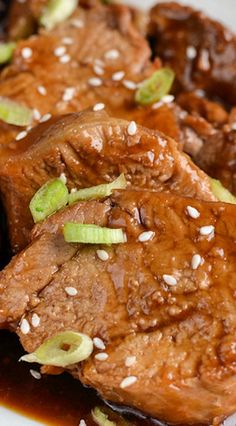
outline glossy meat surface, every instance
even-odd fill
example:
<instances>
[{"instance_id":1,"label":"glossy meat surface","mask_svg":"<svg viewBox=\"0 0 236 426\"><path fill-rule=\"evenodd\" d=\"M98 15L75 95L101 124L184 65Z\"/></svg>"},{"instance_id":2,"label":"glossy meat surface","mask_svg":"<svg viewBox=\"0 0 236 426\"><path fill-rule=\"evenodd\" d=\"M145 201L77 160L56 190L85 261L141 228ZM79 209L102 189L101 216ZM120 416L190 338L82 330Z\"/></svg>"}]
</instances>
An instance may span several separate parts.
<instances>
[{"instance_id":1,"label":"glossy meat surface","mask_svg":"<svg viewBox=\"0 0 236 426\"><path fill-rule=\"evenodd\" d=\"M168 3L163 2L153 7L151 14L150 34L153 38L155 53L168 65L176 72L178 86L178 90L183 90L190 91L196 89L202 89L212 96L218 96L227 102L234 104L236 96L236 39L234 34L218 22L206 17L203 13L186 6L173 2Z\"/></svg>"},{"instance_id":2,"label":"glossy meat surface","mask_svg":"<svg viewBox=\"0 0 236 426\"><path fill-rule=\"evenodd\" d=\"M37 237L27 249L16 257L0 277L2 322L6 313L11 311L11 321L19 319L20 311L16 305L16 295L4 300L12 286L24 292L20 299L25 301L25 316L30 326L30 331L24 335L18 327L18 333L25 349L30 352L34 350L47 338L63 330L73 330L83 332L93 338L100 336L106 347L103 351L95 348L91 357L80 365L67 369L77 378L98 390L103 397L111 401L137 408L159 419L175 423L212 423L213 418L232 413L236 409L235 384L235 285L235 206L221 203L210 203L181 197L166 193L119 191L112 196L111 201L77 204L68 211L56 214L49 225L37 230ZM60 229L66 214L66 220L90 221L112 227L122 227L127 233L128 243L115 246L68 245L69 256L59 260L58 248L66 245L61 239ZM50 266L50 259L58 259L57 267L46 276L31 263L30 250L43 238L47 255L42 260L41 268ZM122 389L120 384L126 378L133 375L137 380L131 385ZM145 242L139 242L140 234L148 231L155 232L151 239ZM209 235L200 235L201 226L214 226L214 232ZM97 250L103 248L109 255L107 262L98 259ZM188 214L188 206L196 208L201 215L195 219ZM164 281L165 273L175 278L177 283L170 285ZM100 361L94 357L99 351L109 354L106 360ZM40 319L38 327L32 327L32 314L37 314ZM193 264L193 257L197 253L202 259L195 270ZM66 287L75 287L78 293L74 296L68 296ZM100 205L104 206L100 215L93 215ZM81 212L87 207L90 217ZM14 319L14 308L17 313Z\"/></svg>"},{"instance_id":3,"label":"glossy meat surface","mask_svg":"<svg viewBox=\"0 0 236 426\"><path fill-rule=\"evenodd\" d=\"M148 188L154 190L171 190L184 195L209 200L214 200L209 184L208 177L184 154L179 151L175 141L157 132L138 126L135 134L131 136L128 130L130 122L124 120L111 118L105 112L86 112L79 114L69 115L51 125L46 123L42 125L42 130L35 128L28 138L18 141L17 150L8 158L8 153L2 157L2 165L0 169L0 182L2 195L7 213L10 230L12 247L17 251L28 243L28 234L32 227L32 221L28 206L31 198L40 186L53 177L58 177L61 173L65 173L70 189L87 187L113 180L123 171L130 186L137 188Z\"/></svg>"}]
</instances>

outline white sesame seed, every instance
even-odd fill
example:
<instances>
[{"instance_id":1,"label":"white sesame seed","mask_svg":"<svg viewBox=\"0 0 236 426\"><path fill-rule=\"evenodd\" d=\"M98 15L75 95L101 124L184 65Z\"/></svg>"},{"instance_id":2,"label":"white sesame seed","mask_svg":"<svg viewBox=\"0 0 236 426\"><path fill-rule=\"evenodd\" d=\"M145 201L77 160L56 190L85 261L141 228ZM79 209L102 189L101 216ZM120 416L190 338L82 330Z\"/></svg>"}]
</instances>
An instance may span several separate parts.
<instances>
[{"instance_id":1,"label":"white sesame seed","mask_svg":"<svg viewBox=\"0 0 236 426\"><path fill-rule=\"evenodd\" d=\"M130 90L136 90L137 86L135 82L128 80L124 80L122 84L123 84L123 86Z\"/></svg>"},{"instance_id":2,"label":"white sesame seed","mask_svg":"<svg viewBox=\"0 0 236 426\"><path fill-rule=\"evenodd\" d=\"M68 37L64 37L62 40L62 42L66 45L72 45L74 41L72 38Z\"/></svg>"},{"instance_id":3,"label":"white sesame seed","mask_svg":"<svg viewBox=\"0 0 236 426\"><path fill-rule=\"evenodd\" d=\"M84 22L80 19L77 18L72 20L71 21L72 26L74 26L74 27L79 29L84 27Z\"/></svg>"},{"instance_id":4,"label":"white sesame seed","mask_svg":"<svg viewBox=\"0 0 236 426\"><path fill-rule=\"evenodd\" d=\"M125 365L126 367L130 367L135 364L136 360L136 356L129 356L127 357L126 357L125 361Z\"/></svg>"},{"instance_id":5,"label":"white sesame seed","mask_svg":"<svg viewBox=\"0 0 236 426\"><path fill-rule=\"evenodd\" d=\"M67 102L68 101L72 100L75 94L75 90L77 90L73 87L70 87L66 88L64 92L62 97L63 101Z\"/></svg>"},{"instance_id":6,"label":"white sesame seed","mask_svg":"<svg viewBox=\"0 0 236 426\"><path fill-rule=\"evenodd\" d=\"M95 359L100 361L104 361L108 359L108 354L104 352L103 353L99 353L95 355Z\"/></svg>"},{"instance_id":7,"label":"white sesame seed","mask_svg":"<svg viewBox=\"0 0 236 426\"><path fill-rule=\"evenodd\" d=\"M35 379L40 380L42 376L41 377L41 373L35 370L31 369L30 368L30 373Z\"/></svg>"},{"instance_id":8,"label":"white sesame seed","mask_svg":"<svg viewBox=\"0 0 236 426\"><path fill-rule=\"evenodd\" d=\"M138 238L139 241L142 242L146 242L150 240L155 236L155 232L151 231L148 231L141 233Z\"/></svg>"},{"instance_id":9,"label":"white sesame seed","mask_svg":"<svg viewBox=\"0 0 236 426\"><path fill-rule=\"evenodd\" d=\"M195 208L191 206L187 206L186 210L188 214L191 218L197 219L200 215L200 212Z\"/></svg>"},{"instance_id":10,"label":"white sesame seed","mask_svg":"<svg viewBox=\"0 0 236 426\"><path fill-rule=\"evenodd\" d=\"M128 126L127 131L128 131L128 135L132 136L136 134L137 130L137 125L135 121L131 121Z\"/></svg>"},{"instance_id":11,"label":"white sesame seed","mask_svg":"<svg viewBox=\"0 0 236 426\"><path fill-rule=\"evenodd\" d=\"M94 77L95 78L90 78L88 81L89 85L96 87L98 87L102 85L102 80L100 78Z\"/></svg>"},{"instance_id":12,"label":"white sesame seed","mask_svg":"<svg viewBox=\"0 0 236 426\"><path fill-rule=\"evenodd\" d=\"M81 418L79 425L80 426L87 426L86 422L82 419Z\"/></svg>"},{"instance_id":13,"label":"white sesame seed","mask_svg":"<svg viewBox=\"0 0 236 426\"><path fill-rule=\"evenodd\" d=\"M72 188L70 192L72 194L77 192L77 188Z\"/></svg>"},{"instance_id":14,"label":"white sesame seed","mask_svg":"<svg viewBox=\"0 0 236 426\"><path fill-rule=\"evenodd\" d=\"M101 350L104 350L106 347L103 341L99 337L95 337L94 339L93 337L93 342L95 347Z\"/></svg>"},{"instance_id":15,"label":"white sesame seed","mask_svg":"<svg viewBox=\"0 0 236 426\"><path fill-rule=\"evenodd\" d=\"M50 118L51 120L52 115L50 113L46 113L48 114L43 115L40 120L40 124L41 123L48 121Z\"/></svg>"},{"instance_id":16,"label":"white sesame seed","mask_svg":"<svg viewBox=\"0 0 236 426\"><path fill-rule=\"evenodd\" d=\"M200 234L203 236L207 236L213 233L214 233L215 227L211 225L207 225L209 226L204 226L199 229Z\"/></svg>"},{"instance_id":17,"label":"white sesame seed","mask_svg":"<svg viewBox=\"0 0 236 426\"><path fill-rule=\"evenodd\" d=\"M15 140L18 141L26 137L27 135L27 131L22 131L16 135Z\"/></svg>"},{"instance_id":18,"label":"white sesame seed","mask_svg":"<svg viewBox=\"0 0 236 426\"><path fill-rule=\"evenodd\" d=\"M96 112L99 111L103 110L105 108L105 104L103 103L98 103L94 105L93 110L94 111Z\"/></svg>"},{"instance_id":19,"label":"white sesame seed","mask_svg":"<svg viewBox=\"0 0 236 426\"><path fill-rule=\"evenodd\" d=\"M65 174L66 173L61 173L59 177L59 178L65 185L67 182L67 178Z\"/></svg>"},{"instance_id":20,"label":"white sesame seed","mask_svg":"<svg viewBox=\"0 0 236 426\"><path fill-rule=\"evenodd\" d=\"M24 59L28 59L32 56L32 52L33 53L31 48L27 47L26 47L22 49L21 54Z\"/></svg>"},{"instance_id":21,"label":"white sesame seed","mask_svg":"<svg viewBox=\"0 0 236 426\"><path fill-rule=\"evenodd\" d=\"M231 128L232 130L236 131L236 122L234 123L232 123Z\"/></svg>"},{"instance_id":22,"label":"white sesame seed","mask_svg":"<svg viewBox=\"0 0 236 426\"><path fill-rule=\"evenodd\" d=\"M42 96L46 96L47 95L47 91L45 87L41 85L37 87L37 89L38 93L42 95Z\"/></svg>"},{"instance_id":23,"label":"white sesame seed","mask_svg":"<svg viewBox=\"0 0 236 426\"><path fill-rule=\"evenodd\" d=\"M76 288L72 287L65 287L65 292L70 296L76 296L78 292Z\"/></svg>"},{"instance_id":24,"label":"white sesame seed","mask_svg":"<svg viewBox=\"0 0 236 426\"><path fill-rule=\"evenodd\" d=\"M155 154L151 151L148 151L147 154L148 157L151 162L153 162L155 158Z\"/></svg>"},{"instance_id":25,"label":"white sesame seed","mask_svg":"<svg viewBox=\"0 0 236 426\"><path fill-rule=\"evenodd\" d=\"M30 326L28 321L26 320L28 319L23 319L21 322L20 329L22 333L23 334L25 335L29 333L30 331Z\"/></svg>"},{"instance_id":26,"label":"white sesame seed","mask_svg":"<svg viewBox=\"0 0 236 426\"><path fill-rule=\"evenodd\" d=\"M168 103L172 103L174 100L175 99L173 95L165 95L161 100L162 102L168 104Z\"/></svg>"},{"instance_id":27,"label":"white sesame seed","mask_svg":"<svg viewBox=\"0 0 236 426\"><path fill-rule=\"evenodd\" d=\"M99 259L103 261L107 261L109 258L109 253L108 255L107 251L103 250L97 250L96 253Z\"/></svg>"},{"instance_id":28,"label":"white sesame seed","mask_svg":"<svg viewBox=\"0 0 236 426\"><path fill-rule=\"evenodd\" d=\"M122 80L125 75L125 72L123 71L119 71L115 72L112 76L112 80L114 81L118 81Z\"/></svg>"},{"instance_id":29,"label":"white sesame seed","mask_svg":"<svg viewBox=\"0 0 236 426\"><path fill-rule=\"evenodd\" d=\"M57 47L54 51L54 55L58 57L63 56L66 52L66 47L64 46L61 46Z\"/></svg>"},{"instance_id":30,"label":"white sesame seed","mask_svg":"<svg viewBox=\"0 0 236 426\"><path fill-rule=\"evenodd\" d=\"M33 110L33 116L35 120L39 121L41 117L41 115L39 111L35 108Z\"/></svg>"},{"instance_id":31,"label":"white sesame seed","mask_svg":"<svg viewBox=\"0 0 236 426\"><path fill-rule=\"evenodd\" d=\"M102 67L98 65L94 65L93 70L95 74L99 75L103 75L104 73L104 71Z\"/></svg>"},{"instance_id":32,"label":"white sesame seed","mask_svg":"<svg viewBox=\"0 0 236 426\"><path fill-rule=\"evenodd\" d=\"M191 266L193 270L195 270L200 266L202 259L200 255L198 254L194 254L196 255L193 255L191 262Z\"/></svg>"},{"instance_id":33,"label":"white sesame seed","mask_svg":"<svg viewBox=\"0 0 236 426\"><path fill-rule=\"evenodd\" d=\"M137 381L137 377L135 376L129 376L122 380L121 384L120 382L120 387L123 389L132 385Z\"/></svg>"},{"instance_id":34,"label":"white sesame seed","mask_svg":"<svg viewBox=\"0 0 236 426\"><path fill-rule=\"evenodd\" d=\"M32 316L31 322L34 328L37 328L39 326L40 322L40 318L35 312Z\"/></svg>"},{"instance_id":35,"label":"white sesame seed","mask_svg":"<svg viewBox=\"0 0 236 426\"><path fill-rule=\"evenodd\" d=\"M197 51L195 47L193 46L188 46L186 50L186 54L187 58L191 60L192 59L196 58L197 54Z\"/></svg>"},{"instance_id":36,"label":"white sesame seed","mask_svg":"<svg viewBox=\"0 0 236 426\"><path fill-rule=\"evenodd\" d=\"M118 50L116 49L112 49L108 51L107 51L104 56L105 56L106 59L116 59L118 58L120 54Z\"/></svg>"},{"instance_id":37,"label":"white sesame seed","mask_svg":"<svg viewBox=\"0 0 236 426\"><path fill-rule=\"evenodd\" d=\"M171 286L175 286L177 283L177 281L174 276L166 274L164 274L163 277L163 279L167 285Z\"/></svg>"},{"instance_id":38,"label":"white sesame seed","mask_svg":"<svg viewBox=\"0 0 236 426\"><path fill-rule=\"evenodd\" d=\"M66 63L70 62L71 58L69 54L64 54L66 55L61 56L59 60L62 64L66 64Z\"/></svg>"}]
</instances>

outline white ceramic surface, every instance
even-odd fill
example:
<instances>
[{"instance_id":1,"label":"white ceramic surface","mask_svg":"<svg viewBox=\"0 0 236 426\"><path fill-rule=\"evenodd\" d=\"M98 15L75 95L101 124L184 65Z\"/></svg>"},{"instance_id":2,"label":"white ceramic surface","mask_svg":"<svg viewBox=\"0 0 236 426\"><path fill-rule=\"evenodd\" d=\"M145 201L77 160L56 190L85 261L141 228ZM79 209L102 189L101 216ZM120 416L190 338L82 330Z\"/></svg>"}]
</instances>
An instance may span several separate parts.
<instances>
[{"instance_id":1,"label":"white ceramic surface","mask_svg":"<svg viewBox=\"0 0 236 426\"><path fill-rule=\"evenodd\" d=\"M211 16L219 20L228 25L232 29L236 31L236 0L181 0L180 3L191 5L206 12ZM43 424L40 424L27 418L21 416L16 413L6 409L0 406L0 426L40 426ZM128 0L125 2L134 6L139 7L146 9L150 7L158 1L156 0Z\"/></svg>"}]
</instances>

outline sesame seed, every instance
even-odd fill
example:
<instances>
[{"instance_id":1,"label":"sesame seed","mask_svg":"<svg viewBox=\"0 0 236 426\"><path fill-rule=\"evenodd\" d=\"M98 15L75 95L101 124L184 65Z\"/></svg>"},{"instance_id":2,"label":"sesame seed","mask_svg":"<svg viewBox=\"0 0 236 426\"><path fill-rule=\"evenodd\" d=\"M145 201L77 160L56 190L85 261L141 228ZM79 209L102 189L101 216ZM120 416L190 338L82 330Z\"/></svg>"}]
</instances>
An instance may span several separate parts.
<instances>
[{"instance_id":1,"label":"sesame seed","mask_svg":"<svg viewBox=\"0 0 236 426\"><path fill-rule=\"evenodd\" d=\"M41 123L48 121L50 118L51 120L52 115L50 113L46 113L48 114L43 115L40 120L40 124Z\"/></svg>"},{"instance_id":2,"label":"sesame seed","mask_svg":"<svg viewBox=\"0 0 236 426\"><path fill-rule=\"evenodd\" d=\"M148 231L141 233L138 238L139 241L142 242L146 242L150 240L155 236L155 232L151 231Z\"/></svg>"},{"instance_id":3,"label":"sesame seed","mask_svg":"<svg viewBox=\"0 0 236 426\"><path fill-rule=\"evenodd\" d=\"M120 387L123 389L132 385L137 381L137 377L135 376L129 376L122 380L121 384L120 382Z\"/></svg>"},{"instance_id":4,"label":"sesame seed","mask_svg":"<svg viewBox=\"0 0 236 426\"><path fill-rule=\"evenodd\" d=\"M75 94L75 90L77 90L73 87L70 87L66 88L64 92L62 97L63 101L67 102L68 101L72 100Z\"/></svg>"},{"instance_id":5,"label":"sesame seed","mask_svg":"<svg viewBox=\"0 0 236 426\"><path fill-rule=\"evenodd\" d=\"M41 373L35 370L31 369L30 368L30 373L35 379L40 380L42 376L41 377Z\"/></svg>"},{"instance_id":6,"label":"sesame seed","mask_svg":"<svg viewBox=\"0 0 236 426\"><path fill-rule=\"evenodd\" d=\"M104 361L108 359L108 354L104 352L103 353L99 353L95 355L95 359L100 361Z\"/></svg>"},{"instance_id":7,"label":"sesame seed","mask_svg":"<svg viewBox=\"0 0 236 426\"><path fill-rule=\"evenodd\" d=\"M109 253L108 255L107 251L103 250L97 250L96 253L99 259L103 261L107 261L109 258Z\"/></svg>"},{"instance_id":8,"label":"sesame seed","mask_svg":"<svg viewBox=\"0 0 236 426\"><path fill-rule=\"evenodd\" d=\"M234 123L232 123L231 128L232 130L236 131L236 122Z\"/></svg>"},{"instance_id":9,"label":"sesame seed","mask_svg":"<svg viewBox=\"0 0 236 426\"><path fill-rule=\"evenodd\" d=\"M66 47L64 46L59 46L61 47L57 47L54 51L54 55L58 57L63 56L66 52Z\"/></svg>"},{"instance_id":10,"label":"sesame seed","mask_svg":"<svg viewBox=\"0 0 236 426\"><path fill-rule=\"evenodd\" d=\"M200 215L200 212L195 208L191 206L187 206L186 210L188 214L191 218L197 219Z\"/></svg>"},{"instance_id":11,"label":"sesame seed","mask_svg":"<svg viewBox=\"0 0 236 426\"><path fill-rule=\"evenodd\" d=\"M90 78L88 81L88 83L92 86L97 87L102 85L102 80L100 78L94 77L95 78Z\"/></svg>"},{"instance_id":12,"label":"sesame seed","mask_svg":"<svg viewBox=\"0 0 236 426\"><path fill-rule=\"evenodd\" d=\"M214 233L215 227L211 225L207 225L209 226L204 226L199 229L200 234L203 236L207 236L213 233Z\"/></svg>"},{"instance_id":13,"label":"sesame seed","mask_svg":"<svg viewBox=\"0 0 236 426\"><path fill-rule=\"evenodd\" d=\"M62 64L64 64L68 63L71 59L70 55L68 54L66 54L62 56L61 55L60 59L59 59Z\"/></svg>"},{"instance_id":14,"label":"sesame seed","mask_svg":"<svg viewBox=\"0 0 236 426\"><path fill-rule=\"evenodd\" d=\"M118 50L116 49L112 49L108 51L107 51L104 56L105 56L106 59L116 59L118 58L120 54Z\"/></svg>"},{"instance_id":15,"label":"sesame seed","mask_svg":"<svg viewBox=\"0 0 236 426\"><path fill-rule=\"evenodd\" d=\"M21 54L24 59L28 59L32 56L32 52L33 53L31 48L27 47L26 47L22 49Z\"/></svg>"},{"instance_id":16,"label":"sesame seed","mask_svg":"<svg viewBox=\"0 0 236 426\"><path fill-rule=\"evenodd\" d=\"M77 188L72 188L70 192L72 194L77 192Z\"/></svg>"},{"instance_id":17,"label":"sesame seed","mask_svg":"<svg viewBox=\"0 0 236 426\"><path fill-rule=\"evenodd\" d=\"M103 341L99 337L95 337L94 339L93 337L93 342L95 347L99 349L104 350L106 347Z\"/></svg>"},{"instance_id":18,"label":"sesame seed","mask_svg":"<svg viewBox=\"0 0 236 426\"><path fill-rule=\"evenodd\" d=\"M59 177L59 178L65 185L67 182L67 178L65 174L66 173L61 173Z\"/></svg>"},{"instance_id":19,"label":"sesame seed","mask_svg":"<svg viewBox=\"0 0 236 426\"><path fill-rule=\"evenodd\" d=\"M78 292L76 288L72 287L65 287L65 292L70 296L76 296Z\"/></svg>"},{"instance_id":20,"label":"sesame seed","mask_svg":"<svg viewBox=\"0 0 236 426\"><path fill-rule=\"evenodd\" d=\"M72 26L74 26L74 27L79 29L84 27L84 22L80 19L77 18L72 20L71 21Z\"/></svg>"},{"instance_id":21,"label":"sesame seed","mask_svg":"<svg viewBox=\"0 0 236 426\"><path fill-rule=\"evenodd\" d=\"M27 131L22 131L16 135L15 140L18 141L26 137L27 135Z\"/></svg>"},{"instance_id":22,"label":"sesame seed","mask_svg":"<svg viewBox=\"0 0 236 426\"><path fill-rule=\"evenodd\" d=\"M150 161L153 162L155 158L155 154L151 151L148 151L147 154Z\"/></svg>"},{"instance_id":23,"label":"sesame seed","mask_svg":"<svg viewBox=\"0 0 236 426\"><path fill-rule=\"evenodd\" d=\"M136 90L137 86L135 82L127 80L124 80L122 84L123 84L123 86L130 90Z\"/></svg>"},{"instance_id":24,"label":"sesame seed","mask_svg":"<svg viewBox=\"0 0 236 426\"><path fill-rule=\"evenodd\" d=\"M22 333L23 334L25 335L29 333L30 331L30 326L28 321L26 320L28 319L23 319L21 322L20 329Z\"/></svg>"},{"instance_id":25,"label":"sesame seed","mask_svg":"<svg viewBox=\"0 0 236 426\"><path fill-rule=\"evenodd\" d=\"M188 59L192 59L196 58L197 54L197 51L195 47L193 46L188 46L186 50L186 55Z\"/></svg>"},{"instance_id":26,"label":"sesame seed","mask_svg":"<svg viewBox=\"0 0 236 426\"><path fill-rule=\"evenodd\" d=\"M80 426L87 426L86 422L82 419L81 418L79 425Z\"/></svg>"},{"instance_id":27,"label":"sesame seed","mask_svg":"<svg viewBox=\"0 0 236 426\"><path fill-rule=\"evenodd\" d=\"M105 104L103 103L98 103L94 105L93 110L94 111L96 112L99 111L103 110L105 108Z\"/></svg>"},{"instance_id":28,"label":"sesame seed","mask_svg":"<svg viewBox=\"0 0 236 426\"><path fill-rule=\"evenodd\" d=\"M98 65L94 65L93 70L95 74L99 75L103 75L104 73L104 72L103 68Z\"/></svg>"},{"instance_id":29,"label":"sesame seed","mask_svg":"<svg viewBox=\"0 0 236 426\"><path fill-rule=\"evenodd\" d=\"M198 254L194 254L196 255L193 255L191 262L191 266L193 270L195 270L200 266L202 259L200 255Z\"/></svg>"},{"instance_id":30,"label":"sesame seed","mask_svg":"<svg viewBox=\"0 0 236 426\"><path fill-rule=\"evenodd\" d=\"M164 274L163 277L163 279L167 285L171 286L175 286L177 283L177 281L174 276L166 274Z\"/></svg>"},{"instance_id":31,"label":"sesame seed","mask_svg":"<svg viewBox=\"0 0 236 426\"><path fill-rule=\"evenodd\" d=\"M72 38L68 37L64 37L62 40L62 41L65 45L69 45L73 44L74 40Z\"/></svg>"},{"instance_id":32,"label":"sesame seed","mask_svg":"<svg viewBox=\"0 0 236 426\"><path fill-rule=\"evenodd\" d=\"M31 322L34 328L37 328L39 326L40 322L40 318L35 312L32 316Z\"/></svg>"},{"instance_id":33,"label":"sesame seed","mask_svg":"<svg viewBox=\"0 0 236 426\"><path fill-rule=\"evenodd\" d=\"M39 111L35 108L33 110L33 116L35 120L39 121L41 117L41 115Z\"/></svg>"},{"instance_id":34,"label":"sesame seed","mask_svg":"<svg viewBox=\"0 0 236 426\"><path fill-rule=\"evenodd\" d=\"M47 95L47 91L45 87L41 85L37 87L37 89L38 93L42 95L42 96L46 96Z\"/></svg>"},{"instance_id":35,"label":"sesame seed","mask_svg":"<svg viewBox=\"0 0 236 426\"><path fill-rule=\"evenodd\" d=\"M135 121L131 121L128 126L127 131L128 131L128 135L132 136L136 134L137 130L137 125Z\"/></svg>"},{"instance_id":36,"label":"sesame seed","mask_svg":"<svg viewBox=\"0 0 236 426\"><path fill-rule=\"evenodd\" d=\"M168 104L168 103L172 103L174 100L175 99L173 95L165 95L161 100L162 102Z\"/></svg>"},{"instance_id":37,"label":"sesame seed","mask_svg":"<svg viewBox=\"0 0 236 426\"><path fill-rule=\"evenodd\" d=\"M112 80L114 81L118 81L122 80L125 75L125 72L123 71L117 71L119 72L115 72L112 76Z\"/></svg>"},{"instance_id":38,"label":"sesame seed","mask_svg":"<svg viewBox=\"0 0 236 426\"><path fill-rule=\"evenodd\" d=\"M126 357L125 361L125 365L126 367L130 367L135 364L136 360L136 356L129 356L127 357Z\"/></svg>"}]
</instances>

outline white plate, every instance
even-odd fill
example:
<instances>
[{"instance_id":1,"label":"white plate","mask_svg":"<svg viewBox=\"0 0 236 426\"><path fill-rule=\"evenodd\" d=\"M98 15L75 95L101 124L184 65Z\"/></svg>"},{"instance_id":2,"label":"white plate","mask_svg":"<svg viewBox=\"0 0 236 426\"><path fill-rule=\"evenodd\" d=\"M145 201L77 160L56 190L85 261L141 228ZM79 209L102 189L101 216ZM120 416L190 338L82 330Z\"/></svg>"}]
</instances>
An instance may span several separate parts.
<instances>
[{"instance_id":1,"label":"white plate","mask_svg":"<svg viewBox=\"0 0 236 426\"><path fill-rule=\"evenodd\" d=\"M232 29L236 31L236 0L216 0L181 0L181 3L191 5L206 12L214 18L219 20L228 25ZM0 406L0 426L41 426L42 424L21 416L16 413L6 409ZM157 0L127 0L126 3L141 8L146 9L157 3Z\"/></svg>"}]
</instances>

